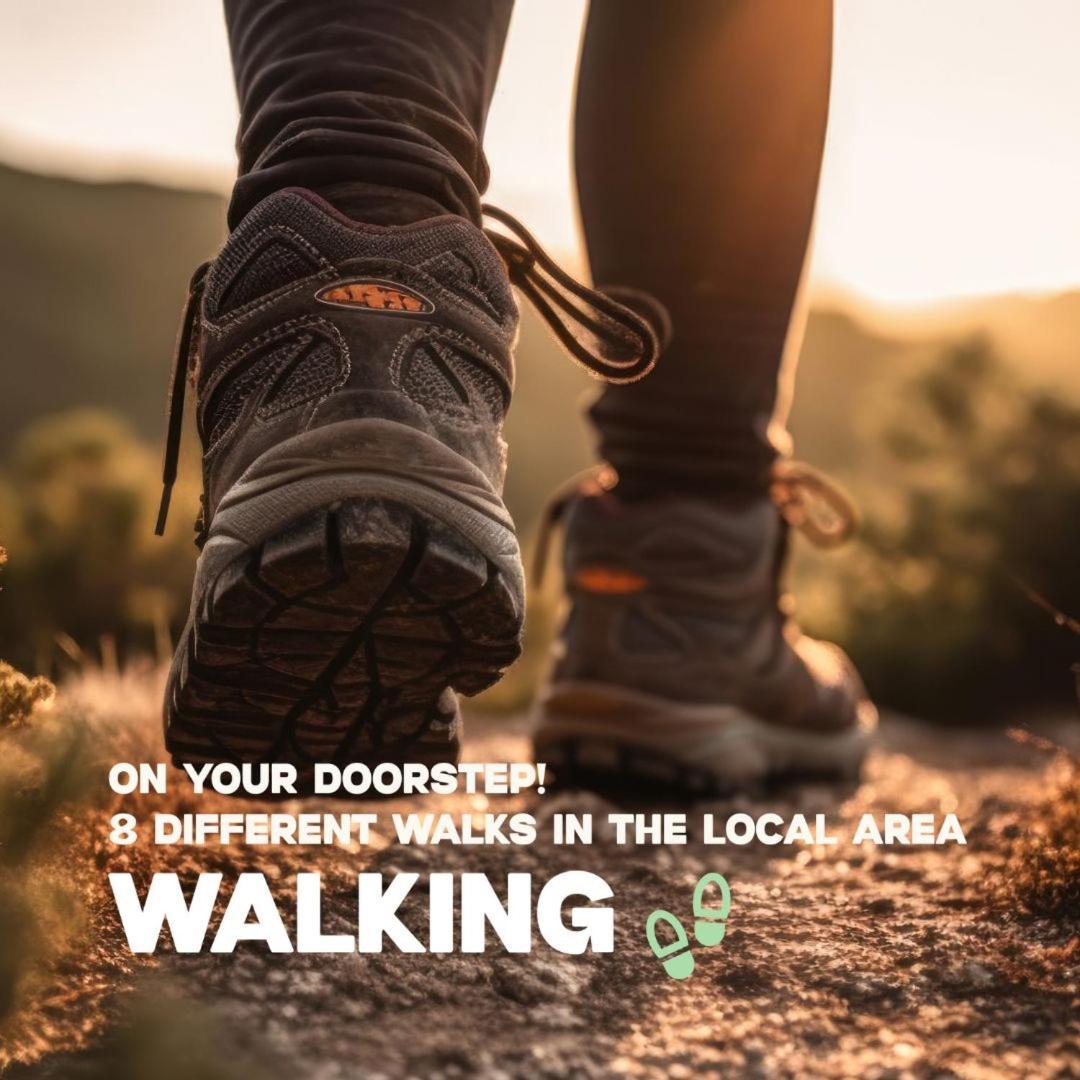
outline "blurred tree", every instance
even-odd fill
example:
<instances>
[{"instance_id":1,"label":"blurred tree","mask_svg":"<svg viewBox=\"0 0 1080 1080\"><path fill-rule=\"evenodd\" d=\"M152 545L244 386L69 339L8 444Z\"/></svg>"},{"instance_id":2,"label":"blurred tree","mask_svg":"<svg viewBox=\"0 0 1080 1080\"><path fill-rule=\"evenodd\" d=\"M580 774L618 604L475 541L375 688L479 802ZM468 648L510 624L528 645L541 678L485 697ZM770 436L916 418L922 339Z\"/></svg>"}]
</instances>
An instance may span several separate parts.
<instances>
[{"instance_id":1,"label":"blurred tree","mask_svg":"<svg viewBox=\"0 0 1080 1080\"><path fill-rule=\"evenodd\" d=\"M1080 407L1030 386L1000 362L985 340L976 338L946 350L922 372L907 377L879 411L877 437L852 477L866 511L861 542L812 585L803 618L814 630L841 642L852 654L880 702L923 715L962 719L990 718L1019 705L1047 699L1071 699L1070 663L1077 659L1077 638L1064 631L1031 596L1036 594L1065 609L1080 607Z\"/></svg>"},{"instance_id":2,"label":"blurred tree","mask_svg":"<svg viewBox=\"0 0 1080 1080\"><path fill-rule=\"evenodd\" d=\"M177 626L184 611L195 549L178 529L165 541L153 536L153 520L159 488L157 455L123 421L100 411L83 410L51 416L33 424L17 438L0 489L0 537L9 554L0 601L0 654L23 667L39 671L51 670L57 634L67 634L87 655L97 656L103 640L114 639L121 651L152 647L163 623Z\"/></svg>"}]
</instances>

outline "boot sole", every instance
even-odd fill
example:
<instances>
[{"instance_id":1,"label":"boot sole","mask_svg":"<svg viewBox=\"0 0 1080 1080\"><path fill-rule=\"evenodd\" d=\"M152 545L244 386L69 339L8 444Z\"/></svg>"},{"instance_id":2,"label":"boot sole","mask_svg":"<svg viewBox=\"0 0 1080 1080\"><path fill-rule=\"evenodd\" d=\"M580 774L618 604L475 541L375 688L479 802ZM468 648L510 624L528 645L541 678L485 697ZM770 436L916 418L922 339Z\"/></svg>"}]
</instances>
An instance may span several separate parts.
<instances>
[{"instance_id":1,"label":"boot sole","mask_svg":"<svg viewBox=\"0 0 1080 1080\"><path fill-rule=\"evenodd\" d=\"M551 767L555 782L563 786L616 789L646 786L653 792L706 797L727 794L780 776L801 775L856 779L878 722L875 708L868 700L859 705L859 723L844 730L811 732L765 721L738 707L684 704L605 684L577 682L558 685L550 689L536 711L534 741L536 757Z\"/></svg>"},{"instance_id":2,"label":"boot sole","mask_svg":"<svg viewBox=\"0 0 1080 1080\"><path fill-rule=\"evenodd\" d=\"M472 465L424 434L382 420L340 423L299 436L259 459L223 500L197 568L191 615L172 669L166 699L166 745L174 762L291 762L306 782L314 763L456 761L460 722L455 690L470 696L495 683L520 652L523 606L520 561L508 516L489 484L484 490Z\"/></svg>"}]
</instances>

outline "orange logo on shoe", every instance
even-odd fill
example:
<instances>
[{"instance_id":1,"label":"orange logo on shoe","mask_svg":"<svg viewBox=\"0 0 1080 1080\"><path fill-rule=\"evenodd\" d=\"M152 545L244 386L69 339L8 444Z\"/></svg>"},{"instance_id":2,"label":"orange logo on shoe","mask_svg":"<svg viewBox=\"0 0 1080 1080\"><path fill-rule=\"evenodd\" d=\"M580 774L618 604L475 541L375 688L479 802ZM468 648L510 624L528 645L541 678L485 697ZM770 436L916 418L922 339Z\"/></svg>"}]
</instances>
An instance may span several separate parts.
<instances>
[{"instance_id":1,"label":"orange logo on shoe","mask_svg":"<svg viewBox=\"0 0 1080 1080\"><path fill-rule=\"evenodd\" d=\"M424 297L399 285L376 280L353 280L326 286L316 294L316 299L329 305L370 310L388 313L418 314L434 312L434 305Z\"/></svg>"},{"instance_id":2,"label":"orange logo on shoe","mask_svg":"<svg viewBox=\"0 0 1080 1080\"><path fill-rule=\"evenodd\" d=\"M648 586L648 579L630 571L598 565L581 567L573 575L573 585L588 592L611 595L622 595L640 592Z\"/></svg>"}]
</instances>

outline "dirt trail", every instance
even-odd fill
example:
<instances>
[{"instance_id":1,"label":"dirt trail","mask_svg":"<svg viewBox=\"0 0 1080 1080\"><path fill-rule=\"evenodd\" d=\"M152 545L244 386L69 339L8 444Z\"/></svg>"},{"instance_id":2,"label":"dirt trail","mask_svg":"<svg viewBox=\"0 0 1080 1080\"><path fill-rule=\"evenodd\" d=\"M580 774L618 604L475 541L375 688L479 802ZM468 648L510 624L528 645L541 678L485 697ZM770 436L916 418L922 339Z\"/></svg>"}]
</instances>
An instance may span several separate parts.
<instances>
[{"instance_id":1,"label":"dirt trail","mask_svg":"<svg viewBox=\"0 0 1080 1080\"><path fill-rule=\"evenodd\" d=\"M96 865L84 876L90 901L89 948L64 963L59 985L28 1013L17 1050L36 1063L10 1068L10 1077L144 1076L121 1021L132 1000L152 1002L174 1048L186 1031L204 1047L222 1049L214 1076L320 1078L443 1076L524 1077L681 1076L1080 1077L1080 949L1066 927L986 907L986 897L1000 862L1001 841L1039 791L1041 757L994 734L941 732L892 718L857 790L845 792L810 784L766 798L715 803L695 811L827 812L839 832L866 810L957 812L968 834L969 847L901 848L706 847L696 840L683 848L618 847L607 838L591 847L403 848L385 838L365 852L323 848L133 852L129 864L137 871L259 870L278 880L284 897L296 871L319 869L326 883L326 931L355 931L355 873L360 869L487 872L530 871L543 880L562 869L592 869L615 889L616 949L612 955L573 957L554 953L540 941L532 954L271 956L245 945L232 956L160 956L148 964L127 955L102 881L121 859L103 843L101 814L86 823L81 843L97 849ZM727 874L735 896L726 942L697 954L697 971L685 984L666 979L643 942L643 921L658 905L688 916L690 891L705 868ZM514 760L527 754L523 724L472 722L466 756L474 760ZM491 808L610 810L596 795L565 793L526 800L492 800ZM415 890L402 910L406 923L424 926L426 897ZM428 801L430 809L484 809L463 797ZM197 1001L199 1021L183 1019Z\"/></svg>"}]
</instances>

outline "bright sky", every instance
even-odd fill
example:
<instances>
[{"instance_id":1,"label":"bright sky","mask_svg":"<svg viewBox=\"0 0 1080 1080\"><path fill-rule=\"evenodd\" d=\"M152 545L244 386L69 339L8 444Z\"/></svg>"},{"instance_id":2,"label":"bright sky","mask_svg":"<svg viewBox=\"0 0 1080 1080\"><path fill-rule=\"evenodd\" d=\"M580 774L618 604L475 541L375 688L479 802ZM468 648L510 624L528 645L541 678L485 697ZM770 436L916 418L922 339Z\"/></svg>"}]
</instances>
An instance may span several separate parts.
<instances>
[{"instance_id":1,"label":"bright sky","mask_svg":"<svg viewBox=\"0 0 1080 1080\"><path fill-rule=\"evenodd\" d=\"M813 278L820 288L841 287L889 305L1015 290L1044 291L1080 285L1080 62L1080 3L1073 0L837 0L837 42L831 127L820 200ZM227 189L231 166L235 107L218 0L52 0L42 4L0 0L0 158L47 170L94 176L136 176ZM585 0L519 0L486 142L494 173L491 197L524 217L551 247L566 250L575 243L568 137L572 74Z\"/></svg>"}]
</instances>

